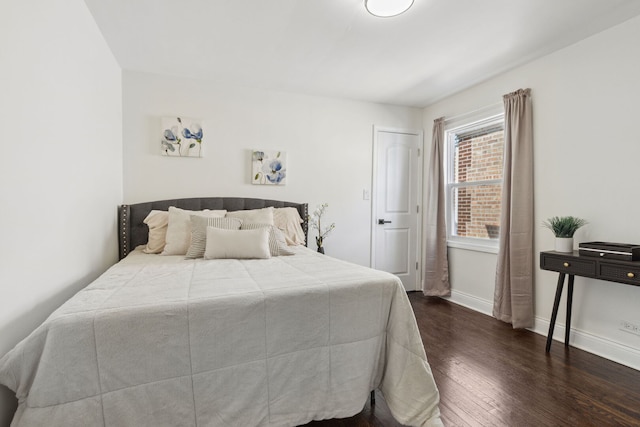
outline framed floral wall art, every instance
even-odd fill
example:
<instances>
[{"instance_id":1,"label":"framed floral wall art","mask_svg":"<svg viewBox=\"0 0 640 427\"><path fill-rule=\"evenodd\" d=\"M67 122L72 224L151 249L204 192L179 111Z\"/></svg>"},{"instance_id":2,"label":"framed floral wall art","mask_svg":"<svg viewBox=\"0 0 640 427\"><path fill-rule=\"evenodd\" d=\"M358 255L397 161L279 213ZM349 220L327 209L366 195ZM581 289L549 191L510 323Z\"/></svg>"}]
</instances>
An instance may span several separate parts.
<instances>
[{"instance_id":1,"label":"framed floral wall art","mask_svg":"<svg viewBox=\"0 0 640 427\"><path fill-rule=\"evenodd\" d=\"M202 157L203 132L201 120L181 117L164 117L162 120L162 130L161 147L162 155L172 157Z\"/></svg>"},{"instance_id":2,"label":"framed floral wall art","mask_svg":"<svg viewBox=\"0 0 640 427\"><path fill-rule=\"evenodd\" d=\"M286 153L282 151L272 151L254 150L252 153L252 184L275 185L285 185L287 173L286 164Z\"/></svg>"}]
</instances>

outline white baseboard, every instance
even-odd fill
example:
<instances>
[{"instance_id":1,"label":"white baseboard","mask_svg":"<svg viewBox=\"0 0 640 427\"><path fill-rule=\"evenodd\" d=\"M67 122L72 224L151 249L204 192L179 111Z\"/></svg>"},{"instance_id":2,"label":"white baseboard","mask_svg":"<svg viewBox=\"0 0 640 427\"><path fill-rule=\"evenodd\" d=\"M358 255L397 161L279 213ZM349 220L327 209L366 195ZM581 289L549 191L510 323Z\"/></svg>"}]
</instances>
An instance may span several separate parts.
<instances>
[{"instance_id":1,"label":"white baseboard","mask_svg":"<svg viewBox=\"0 0 640 427\"><path fill-rule=\"evenodd\" d=\"M620 343L611 339L595 335L575 328L571 328L570 339L570 345L580 349L640 371L640 350ZM486 315L492 316L493 306L493 302L462 292L452 290L451 296L445 299L457 304L471 309ZM548 333L550 321L540 317L536 317L534 323L534 327L529 329L534 332L546 337ZM554 330L554 345L564 345L565 325L556 323Z\"/></svg>"},{"instance_id":2,"label":"white baseboard","mask_svg":"<svg viewBox=\"0 0 640 427\"><path fill-rule=\"evenodd\" d=\"M458 291L452 290L451 292L451 296L444 298L450 301L457 304L471 309L487 315L492 316L493 305L492 301L490 301L477 297L473 295Z\"/></svg>"},{"instance_id":3,"label":"white baseboard","mask_svg":"<svg viewBox=\"0 0 640 427\"><path fill-rule=\"evenodd\" d=\"M640 371L640 350L607 338L571 327L569 343L572 346ZM536 316L534 326L535 327L530 330L544 336L548 335L550 321ZM554 330L552 346L559 345L564 345L564 338L566 329L565 325L556 323Z\"/></svg>"}]
</instances>

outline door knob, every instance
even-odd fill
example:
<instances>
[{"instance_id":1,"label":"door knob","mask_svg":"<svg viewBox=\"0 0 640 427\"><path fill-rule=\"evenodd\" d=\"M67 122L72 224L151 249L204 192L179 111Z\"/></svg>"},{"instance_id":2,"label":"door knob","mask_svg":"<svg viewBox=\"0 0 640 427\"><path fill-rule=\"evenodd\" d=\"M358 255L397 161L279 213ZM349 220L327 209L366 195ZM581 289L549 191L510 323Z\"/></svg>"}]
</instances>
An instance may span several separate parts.
<instances>
[{"instance_id":1,"label":"door knob","mask_svg":"<svg viewBox=\"0 0 640 427\"><path fill-rule=\"evenodd\" d=\"M378 222L379 225L382 225L387 223L391 223L391 221L388 221L383 219L379 219Z\"/></svg>"}]
</instances>

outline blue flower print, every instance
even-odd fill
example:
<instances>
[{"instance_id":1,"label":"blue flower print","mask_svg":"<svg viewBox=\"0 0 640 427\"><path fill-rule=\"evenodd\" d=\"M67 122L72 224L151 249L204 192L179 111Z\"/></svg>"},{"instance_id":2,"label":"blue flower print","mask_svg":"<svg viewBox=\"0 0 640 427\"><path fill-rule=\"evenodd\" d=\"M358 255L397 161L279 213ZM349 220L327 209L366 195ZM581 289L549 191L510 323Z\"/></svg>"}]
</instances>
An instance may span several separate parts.
<instances>
[{"instance_id":1,"label":"blue flower print","mask_svg":"<svg viewBox=\"0 0 640 427\"><path fill-rule=\"evenodd\" d=\"M183 137L187 139L191 139L195 140L198 144L198 157L202 156L201 155L202 144L203 132L201 125L197 123L193 123L188 127L183 127L182 132ZM189 144L189 149L193 148L197 145L194 143Z\"/></svg>"},{"instance_id":2,"label":"blue flower print","mask_svg":"<svg viewBox=\"0 0 640 427\"><path fill-rule=\"evenodd\" d=\"M178 153L180 156L182 155L181 150L181 140L178 136L178 126L174 126L170 129L165 129L163 134L164 138L162 142L162 148L168 156L168 151L175 152L176 150L173 144L177 144L178 148Z\"/></svg>"},{"instance_id":3,"label":"blue flower print","mask_svg":"<svg viewBox=\"0 0 640 427\"><path fill-rule=\"evenodd\" d=\"M264 164L263 168L262 168L265 176L268 181L273 184L279 184L286 176L286 171L283 167L282 162L278 159L273 159Z\"/></svg>"},{"instance_id":4,"label":"blue flower print","mask_svg":"<svg viewBox=\"0 0 640 427\"><path fill-rule=\"evenodd\" d=\"M200 125L196 123L192 123L191 128L191 129L185 127L182 132L183 136L188 139L195 139L199 144L202 140L203 136L203 131Z\"/></svg>"},{"instance_id":5,"label":"blue flower print","mask_svg":"<svg viewBox=\"0 0 640 427\"><path fill-rule=\"evenodd\" d=\"M165 129L164 132L164 137L166 141L172 142L177 141L177 138L171 129Z\"/></svg>"},{"instance_id":6,"label":"blue flower print","mask_svg":"<svg viewBox=\"0 0 640 427\"><path fill-rule=\"evenodd\" d=\"M167 155L169 151L174 152L175 152L175 149L172 144L164 140L162 141L161 142L162 150L164 150Z\"/></svg>"}]
</instances>

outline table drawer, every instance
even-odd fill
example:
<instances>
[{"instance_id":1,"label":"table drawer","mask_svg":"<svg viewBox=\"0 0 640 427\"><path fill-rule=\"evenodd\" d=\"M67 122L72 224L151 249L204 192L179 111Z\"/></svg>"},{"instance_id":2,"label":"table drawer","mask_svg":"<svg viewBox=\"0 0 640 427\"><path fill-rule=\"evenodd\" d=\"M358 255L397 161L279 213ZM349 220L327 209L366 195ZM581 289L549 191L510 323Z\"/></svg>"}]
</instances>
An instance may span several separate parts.
<instances>
[{"instance_id":1,"label":"table drawer","mask_svg":"<svg viewBox=\"0 0 640 427\"><path fill-rule=\"evenodd\" d=\"M615 264L611 264L601 261L599 265L599 270L598 275L600 279L636 285L640 286L640 266L631 266Z\"/></svg>"},{"instance_id":2,"label":"table drawer","mask_svg":"<svg viewBox=\"0 0 640 427\"><path fill-rule=\"evenodd\" d=\"M542 253L541 258L541 268L547 270L555 271L568 274L590 277L596 277L596 260L580 259L573 257L559 257Z\"/></svg>"}]
</instances>

